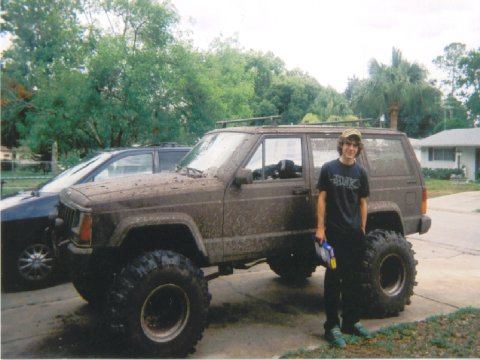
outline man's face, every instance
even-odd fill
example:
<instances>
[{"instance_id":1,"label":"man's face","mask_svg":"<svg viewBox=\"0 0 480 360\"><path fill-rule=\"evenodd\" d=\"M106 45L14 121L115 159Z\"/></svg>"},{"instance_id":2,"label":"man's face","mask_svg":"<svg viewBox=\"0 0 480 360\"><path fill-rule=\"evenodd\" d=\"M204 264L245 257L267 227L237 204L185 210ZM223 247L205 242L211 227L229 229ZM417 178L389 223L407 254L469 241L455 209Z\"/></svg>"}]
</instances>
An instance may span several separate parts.
<instances>
[{"instance_id":1,"label":"man's face","mask_svg":"<svg viewBox=\"0 0 480 360\"><path fill-rule=\"evenodd\" d=\"M342 156L343 156L348 159L353 160L354 160L358 152L359 148L359 143L357 139L353 137L348 137L344 142L342 148Z\"/></svg>"}]
</instances>

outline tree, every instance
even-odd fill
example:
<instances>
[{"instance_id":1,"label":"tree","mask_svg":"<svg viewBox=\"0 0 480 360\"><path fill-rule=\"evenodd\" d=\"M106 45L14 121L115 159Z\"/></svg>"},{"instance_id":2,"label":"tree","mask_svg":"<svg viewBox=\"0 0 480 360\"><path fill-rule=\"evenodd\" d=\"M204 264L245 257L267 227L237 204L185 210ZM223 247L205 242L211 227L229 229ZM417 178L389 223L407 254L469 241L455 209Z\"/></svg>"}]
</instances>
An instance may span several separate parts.
<instances>
[{"instance_id":1,"label":"tree","mask_svg":"<svg viewBox=\"0 0 480 360\"><path fill-rule=\"evenodd\" d=\"M366 83L358 88L363 92L356 97L357 101L364 101L370 104L371 108L375 110L377 118L384 113L388 113L390 122L390 127L394 129L398 129L398 116L400 111L404 105L416 97L421 96L422 92L428 84L426 82L426 70L421 66L415 63L412 64L402 58L401 52L397 49L393 48L392 53L392 64L388 66L378 63L375 59L371 60L369 67L369 78Z\"/></svg>"},{"instance_id":2,"label":"tree","mask_svg":"<svg viewBox=\"0 0 480 360\"><path fill-rule=\"evenodd\" d=\"M84 30L78 21L78 14L82 9L80 1L51 0L47 1L29 0L4 0L2 4L2 34L9 33L13 35L11 47L3 52L1 60L2 84L2 136L2 143L11 146L18 146L23 138L29 135L21 130L27 128L26 120L36 109L32 102L41 86L48 85L48 80L54 77L54 68L74 68L81 65L81 53L83 48L82 35Z\"/></svg>"},{"instance_id":3,"label":"tree","mask_svg":"<svg viewBox=\"0 0 480 360\"><path fill-rule=\"evenodd\" d=\"M321 87L311 107L311 109L314 113L318 115L321 121L344 119L353 115L353 111L351 109L345 96L339 93L331 87L325 88Z\"/></svg>"},{"instance_id":4,"label":"tree","mask_svg":"<svg viewBox=\"0 0 480 360\"><path fill-rule=\"evenodd\" d=\"M438 67L447 73L447 79L442 81L443 84L450 88L449 94L453 97L456 93L460 74L460 61L465 54L466 48L465 44L455 42L448 45L444 48L444 55L436 57L433 61Z\"/></svg>"},{"instance_id":5,"label":"tree","mask_svg":"<svg viewBox=\"0 0 480 360\"><path fill-rule=\"evenodd\" d=\"M460 74L458 81L458 83L462 88L461 95L467 99L465 104L470 113L473 118L480 116L480 48L469 51L459 62Z\"/></svg>"}]
</instances>

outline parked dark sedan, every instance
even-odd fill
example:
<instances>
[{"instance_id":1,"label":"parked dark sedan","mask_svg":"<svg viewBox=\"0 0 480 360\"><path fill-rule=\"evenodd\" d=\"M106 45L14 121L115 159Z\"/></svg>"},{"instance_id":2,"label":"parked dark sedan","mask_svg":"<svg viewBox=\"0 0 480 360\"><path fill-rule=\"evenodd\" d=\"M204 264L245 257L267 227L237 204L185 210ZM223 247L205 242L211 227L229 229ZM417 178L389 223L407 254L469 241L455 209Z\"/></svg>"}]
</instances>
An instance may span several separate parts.
<instances>
[{"instance_id":1,"label":"parked dark sedan","mask_svg":"<svg viewBox=\"0 0 480 360\"><path fill-rule=\"evenodd\" d=\"M117 149L101 152L94 157L63 172L44 185L33 191L20 193L0 200L1 220L2 276L2 286L19 286L29 289L43 287L51 283L57 276L57 264L52 247L50 235L47 230L52 215L56 213L59 196L61 190L71 185L136 174L150 174L174 169L177 163L191 148L167 143L166 145Z\"/></svg>"}]
</instances>

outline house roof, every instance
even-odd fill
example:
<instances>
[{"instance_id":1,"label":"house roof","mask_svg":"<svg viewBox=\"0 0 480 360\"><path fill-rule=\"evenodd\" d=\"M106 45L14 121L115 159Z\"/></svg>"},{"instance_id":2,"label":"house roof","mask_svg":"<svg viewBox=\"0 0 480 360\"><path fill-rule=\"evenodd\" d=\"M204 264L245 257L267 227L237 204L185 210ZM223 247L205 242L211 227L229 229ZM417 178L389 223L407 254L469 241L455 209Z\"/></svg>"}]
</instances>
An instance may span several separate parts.
<instances>
[{"instance_id":1,"label":"house roof","mask_svg":"<svg viewBox=\"0 0 480 360\"><path fill-rule=\"evenodd\" d=\"M421 147L434 146L432 147L439 146L471 146L480 147L480 128L469 128L467 129L457 129L445 130L443 131L421 140L420 145Z\"/></svg>"}]
</instances>

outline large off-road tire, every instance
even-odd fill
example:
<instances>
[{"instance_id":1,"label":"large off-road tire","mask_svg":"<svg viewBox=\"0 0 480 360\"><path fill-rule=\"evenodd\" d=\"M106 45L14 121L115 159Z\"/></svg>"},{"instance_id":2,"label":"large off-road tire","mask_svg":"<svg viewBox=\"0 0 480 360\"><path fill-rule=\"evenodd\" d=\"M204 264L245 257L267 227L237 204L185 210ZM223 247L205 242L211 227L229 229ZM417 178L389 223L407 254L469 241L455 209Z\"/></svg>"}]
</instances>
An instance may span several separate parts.
<instances>
[{"instance_id":1,"label":"large off-road tire","mask_svg":"<svg viewBox=\"0 0 480 360\"><path fill-rule=\"evenodd\" d=\"M208 286L201 270L192 262L182 255L171 251L157 250L140 255L124 268L115 279L107 295L105 313L108 324L114 331L122 334L136 357L140 355L151 357L185 357L188 353L193 352L196 344L201 338L207 323L208 309L211 297L208 291Z\"/></svg>"},{"instance_id":2,"label":"large off-road tire","mask_svg":"<svg viewBox=\"0 0 480 360\"><path fill-rule=\"evenodd\" d=\"M377 317L381 317L396 316L400 312L404 310L404 306L410 304L410 299L413 294L413 289L416 284L415 280L416 274L416 266L417 262L414 258L414 253L412 249L412 245L400 234L392 231L378 230L374 230L366 235L366 246L365 257L362 264L361 278L364 306L367 315Z\"/></svg>"},{"instance_id":3,"label":"large off-road tire","mask_svg":"<svg viewBox=\"0 0 480 360\"><path fill-rule=\"evenodd\" d=\"M272 271L287 281L300 281L304 280L312 275L316 268L317 264L314 254L313 245L310 252L306 249L293 251L281 255L273 256L266 259Z\"/></svg>"}]
</instances>

